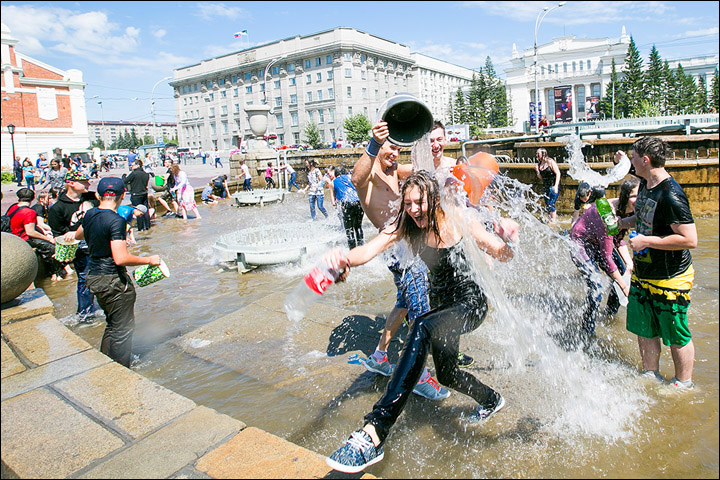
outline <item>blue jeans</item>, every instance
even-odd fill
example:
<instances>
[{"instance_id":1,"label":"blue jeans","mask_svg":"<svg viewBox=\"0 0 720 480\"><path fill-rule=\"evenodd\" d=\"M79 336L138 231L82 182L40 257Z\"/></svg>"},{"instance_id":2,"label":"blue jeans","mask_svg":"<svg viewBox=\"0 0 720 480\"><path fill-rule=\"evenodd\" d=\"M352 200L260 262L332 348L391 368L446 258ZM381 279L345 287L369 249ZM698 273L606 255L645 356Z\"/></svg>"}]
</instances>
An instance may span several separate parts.
<instances>
[{"instance_id":1,"label":"blue jeans","mask_svg":"<svg viewBox=\"0 0 720 480\"><path fill-rule=\"evenodd\" d=\"M393 278L397 289L396 302L395 308L408 309L408 318L411 323L415 321L416 318L430 310L428 291L427 267L423 261L417 259L408 268L402 269L397 259L388 267L393 274Z\"/></svg>"},{"instance_id":2,"label":"blue jeans","mask_svg":"<svg viewBox=\"0 0 720 480\"><path fill-rule=\"evenodd\" d=\"M299 190L301 189L297 184L295 180L298 173L294 172L290 174L290 178L288 184L288 191L290 192L292 191L292 187L294 186Z\"/></svg>"},{"instance_id":3,"label":"blue jeans","mask_svg":"<svg viewBox=\"0 0 720 480\"><path fill-rule=\"evenodd\" d=\"M559 196L559 188L556 193L552 187L548 187L544 193L544 198L546 206L546 212L549 213L555 212L556 210L555 204Z\"/></svg>"},{"instance_id":4,"label":"blue jeans","mask_svg":"<svg viewBox=\"0 0 720 480\"><path fill-rule=\"evenodd\" d=\"M319 195L309 195L309 200L311 216L314 221L316 217L315 208L315 202L317 202L318 209L324 214L325 218L328 218L328 215L326 211L323 206L324 194Z\"/></svg>"},{"instance_id":5,"label":"blue jeans","mask_svg":"<svg viewBox=\"0 0 720 480\"><path fill-rule=\"evenodd\" d=\"M243 190L246 191L252 191L251 180L249 179L245 179L243 185Z\"/></svg>"},{"instance_id":6,"label":"blue jeans","mask_svg":"<svg viewBox=\"0 0 720 480\"><path fill-rule=\"evenodd\" d=\"M88 288L86 284L86 279L89 268L89 256L87 252L87 245L85 241L81 241L75 258L73 262L78 279L77 284L77 314L83 316L94 314L96 309L93 295Z\"/></svg>"}]
</instances>

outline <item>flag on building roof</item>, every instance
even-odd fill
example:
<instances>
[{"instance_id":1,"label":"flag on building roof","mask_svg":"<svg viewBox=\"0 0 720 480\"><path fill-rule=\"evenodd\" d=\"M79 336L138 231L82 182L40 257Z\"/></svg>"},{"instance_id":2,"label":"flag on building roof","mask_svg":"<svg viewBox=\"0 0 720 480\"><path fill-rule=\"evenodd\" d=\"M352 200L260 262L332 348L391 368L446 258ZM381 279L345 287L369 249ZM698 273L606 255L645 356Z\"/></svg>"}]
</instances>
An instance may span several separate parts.
<instances>
[{"instance_id":1,"label":"flag on building roof","mask_svg":"<svg viewBox=\"0 0 720 480\"><path fill-rule=\"evenodd\" d=\"M247 30L243 30L234 34L234 38L238 38L244 35L248 35L248 34Z\"/></svg>"}]
</instances>

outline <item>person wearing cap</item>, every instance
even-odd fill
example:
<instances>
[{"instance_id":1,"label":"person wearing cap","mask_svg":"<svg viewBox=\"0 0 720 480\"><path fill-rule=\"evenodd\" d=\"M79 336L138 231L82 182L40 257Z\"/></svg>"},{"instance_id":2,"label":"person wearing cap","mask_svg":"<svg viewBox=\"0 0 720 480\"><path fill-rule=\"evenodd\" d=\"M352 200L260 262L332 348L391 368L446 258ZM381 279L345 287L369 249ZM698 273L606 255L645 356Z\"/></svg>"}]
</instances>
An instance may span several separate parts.
<instances>
[{"instance_id":1,"label":"person wearing cap","mask_svg":"<svg viewBox=\"0 0 720 480\"><path fill-rule=\"evenodd\" d=\"M148 195L148 184L150 176L143 168L143 160L137 159L131 164L132 172L128 175L123 175L122 179L130 194L130 201L133 206L144 205L147 209ZM150 229L150 222L149 215L146 214L142 217L138 217L137 221L138 233Z\"/></svg>"},{"instance_id":2,"label":"person wearing cap","mask_svg":"<svg viewBox=\"0 0 720 480\"><path fill-rule=\"evenodd\" d=\"M64 237L64 240L70 242L74 241L76 232L86 211L97 205L98 201L94 193L89 192L90 179L86 174L76 171L69 171L65 177L65 184L66 190L48 210L48 223L54 237ZM96 309L93 295L87 287L86 282L87 269L89 265L88 248L85 242L81 240L73 264L78 278L77 287L77 314L81 323L93 323Z\"/></svg>"},{"instance_id":3,"label":"person wearing cap","mask_svg":"<svg viewBox=\"0 0 720 480\"><path fill-rule=\"evenodd\" d=\"M89 270L87 276L87 285L95 295L106 316L106 326L101 342L100 351L118 363L126 367L130 367L132 344L135 322L134 308L136 297L136 291L125 266L160 265L159 255L145 256L131 255L127 249L126 222L117 212L125 196L125 183L118 177L105 177L98 182L97 195L100 204L86 213L76 233L77 238L86 240L90 251Z\"/></svg>"}]
</instances>

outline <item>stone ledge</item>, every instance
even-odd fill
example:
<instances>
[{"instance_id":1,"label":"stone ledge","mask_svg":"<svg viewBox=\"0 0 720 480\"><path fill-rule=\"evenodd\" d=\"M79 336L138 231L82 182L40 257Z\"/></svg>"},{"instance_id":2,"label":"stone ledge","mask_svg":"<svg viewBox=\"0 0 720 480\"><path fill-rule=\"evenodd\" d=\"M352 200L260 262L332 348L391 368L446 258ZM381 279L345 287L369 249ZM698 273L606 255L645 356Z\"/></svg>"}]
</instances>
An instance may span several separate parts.
<instances>
[{"instance_id":1,"label":"stone ledge","mask_svg":"<svg viewBox=\"0 0 720 480\"><path fill-rule=\"evenodd\" d=\"M5 303L0 306L1 313L0 318L1 324L5 325L12 322L29 318L45 314L54 314L54 306L41 288L34 288L25 291L15 299Z\"/></svg>"}]
</instances>

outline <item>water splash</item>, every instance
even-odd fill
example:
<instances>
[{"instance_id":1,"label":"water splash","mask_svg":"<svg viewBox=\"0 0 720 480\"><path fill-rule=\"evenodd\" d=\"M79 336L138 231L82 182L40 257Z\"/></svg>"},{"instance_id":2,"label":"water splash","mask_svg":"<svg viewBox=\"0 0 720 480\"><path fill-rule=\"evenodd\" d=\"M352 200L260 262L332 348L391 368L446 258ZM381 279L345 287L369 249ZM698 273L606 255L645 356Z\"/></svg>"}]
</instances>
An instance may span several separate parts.
<instances>
[{"instance_id":1,"label":"water splash","mask_svg":"<svg viewBox=\"0 0 720 480\"><path fill-rule=\"evenodd\" d=\"M569 176L579 182L586 182L593 187L599 187L606 188L613 183L623 179L628 173L631 167L631 163L627 156L623 156L620 162L607 170L606 174L603 175L591 169L587 164L583 155L582 148L590 144L581 142L580 138L577 134L573 134L568 137L563 137L563 141L567 141L566 149L569 155L568 160L570 167L568 171Z\"/></svg>"},{"instance_id":2,"label":"water splash","mask_svg":"<svg viewBox=\"0 0 720 480\"><path fill-rule=\"evenodd\" d=\"M414 171L424 170L430 172L434 172L434 166L430 141L430 132L428 132L414 144L411 150L411 158Z\"/></svg>"}]
</instances>

